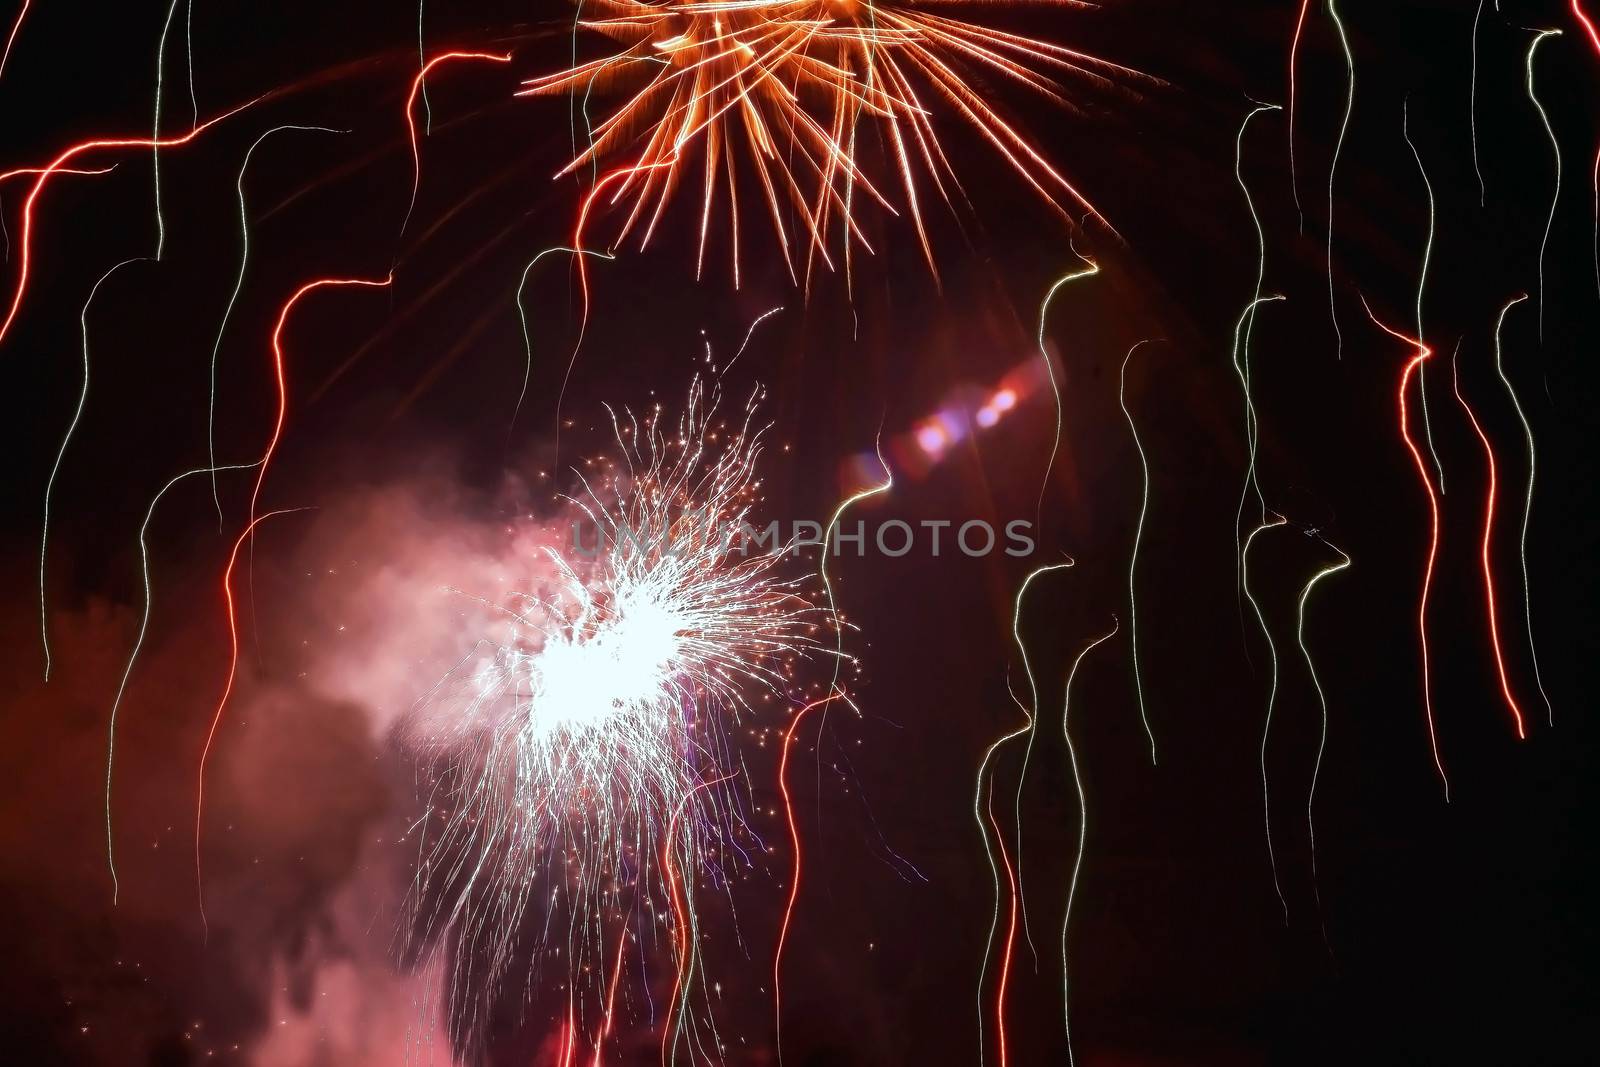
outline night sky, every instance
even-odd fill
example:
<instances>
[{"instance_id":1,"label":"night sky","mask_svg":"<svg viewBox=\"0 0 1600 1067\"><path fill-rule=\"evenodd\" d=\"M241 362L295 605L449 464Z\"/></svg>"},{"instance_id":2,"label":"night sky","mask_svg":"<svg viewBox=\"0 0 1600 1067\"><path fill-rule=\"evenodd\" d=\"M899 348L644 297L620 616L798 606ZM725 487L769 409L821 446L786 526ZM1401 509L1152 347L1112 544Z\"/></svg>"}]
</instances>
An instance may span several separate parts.
<instances>
[{"instance_id":1,"label":"night sky","mask_svg":"<svg viewBox=\"0 0 1600 1067\"><path fill-rule=\"evenodd\" d=\"M785 1065L996 1063L993 966L980 978L996 898L973 806L979 761L1029 704L1011 618L1019 584L1039 565L1075 561L1033 582L1019 628L1039 684L1040 730L1026 762L1013 744L992 763L997 818L1024 850L1028 931L1017 936L1005 1014L1011 1064L1067 1063L1060 936L1080 817L1060 720L1067 669L1090 640L1120 630L1081 662L1069 709L1089 821L1068 946L1072 1051L1082 1065L1594 1062L1596 728L1588 678L1596 658L1595 352L1600 351L1594 188L1600 57L1564 2L1486 4L1479 30L1473 168L1473 3L1346 1L1356 100L1338 165L1332 266L1342 353L1328 307L1328 173L1346 96L1344 54L1324 4L1312 4L1298 56L1294 200L1285 112L1258 114L1245 133L1241 170L1266 234L1265 295L1249 347L1262 494L1289 523L1256 539L1249 577L1281 662L1267 760L1280 904L1263 829L1261 738L1272 675L1269 647L1238 589L1236 522L1248 457L1245 404L1232 360L1235 322L1256 290L1257 236L1233 167L1238 126L1257 101L1284 104L1297 4L1109 0L1099 9L973 6L966 16L1085 50L1148 75L1072 91L1072 112L1000 83L981 86L1115 226L1068 227L958 118L935 118L968 199L927 207L937 282L907 220L869 206L859 217L876 253L796 288L749 188L737 290L722 216L697 281L698 192L681 191L650 243L589 264L591 312L564 391L582 300L565 255L530 271L524 299L533 362L525 404L517 284L534 253L568 241L589 174L552 181L573 147L567 99L511 96L523 79L573 62L570 7L431 0L425 50L511 51L511 63L452 65L431 78L416 206L403 107L418 64L415 7L357 2L193 6L190 48L180 4L166 48L163 128L192 125L187 50L202 118L261 99L160 161L164 246L159 264L149 150L103 152L104 175L58 175L36 208L28 298L4 342L0 806L0 1060L22 1064L558 1064L559 966L495 995L479 1041L457 1050L432 1017L442 994L402 945L426 772L399 741L401 719L465 650L446 587L508 577L504 530L572 486L571 465L613 444L607 408L680 407L709 345L725 361L770 308L723 385L733 407L764 385L763 519L821 519L872 479L880 434L897 483L851 519L1039 521L1031 557L847 554L832 563L857 705L802 731L791 782L807 865L783 963ZM85 137L149 135L165 4L71 5L34 0L0 78L5 169L36 166ZM261 509L298 509L259 527L242 604L240 677L206 774L206 919L197 910L193 849L196 768L229 661L220 575L249 508L250 475L189 479L166 495L147 529L152 615L117 721L116 903L105 859L107 718L142 617L140 533L152 496L178 472L206 465L211 354L239 262L238 167L263 131L289 123L254 151L246 180L252 258L218 353L215 454L226 463L259 457L276 413L269 338L283 300L309 279L396 275L392 288L317 293L287 329L288 418ZM742 726L754 861L704 896L703 964L727 1064L776 1064L770 960L790 877L772 734L788 721L779 701ZM1448 803L1430 752L1415 624L1429 533L1428 498L1399 432L1396 391L1411 350L1367 316L1412 334L1429 214L1420 157L1437 206L1424 304L1429 420L1443 476L1440 552L1429 609L1433 702ZM1047 387L930 462L903 462L929 416L1036 367L1040 298L1081 259L1100 267L1054 297L1044 335L1060 384L1061 444L1040 497L1058 418ZM1479 568L1487 469L1482 446L1450 387L1454 352L1461 386L1496 451L1500 510L1492 555L1506 668L1529 723L1519 742L1500 692ZM604 1062L658 1064L669 958L637 959ZM1495 316L1525 292L1505 321L1504 360L1537 439L1538 477L1526 557L1545 711L1529 654L1517 540L1528 460L1521 425L1493 367ZM81 385L84 299L109 267L137 256L102 285L87 315L91 388L50 497L46 612L54 667L45 682L38 585L43 496ZM1354 564L1316 587L1305 629L1330 714L1315 803L1315 873L1305 810L1322 718L1294 633L1300 588L1337 553ZM1157 762L1142 727L1129 646L1129 567L1144 477L1118 394L1124 356L1146 339L1128 365L1125 396L1150 468L1136 584L1139 661ZM1557 163L1524 81L1530 27L1562 29L1538 47L1537 90L1561 150L1561 191L1539 271ZM8 297L16 281L26 176L0 183ZM890 149L864 132L861 158L881 169Z\"/></svg>"}]
</instances>

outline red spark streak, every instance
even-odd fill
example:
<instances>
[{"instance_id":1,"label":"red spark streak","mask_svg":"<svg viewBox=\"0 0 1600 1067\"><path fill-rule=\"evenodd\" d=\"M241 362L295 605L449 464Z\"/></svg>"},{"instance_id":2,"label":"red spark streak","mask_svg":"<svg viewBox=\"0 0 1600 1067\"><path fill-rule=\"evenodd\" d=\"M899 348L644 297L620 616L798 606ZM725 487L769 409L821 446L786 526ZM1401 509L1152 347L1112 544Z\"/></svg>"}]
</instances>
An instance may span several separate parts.
<instances>
[{"instance_id":1,"label":"red spark streak","mask_svg":"<svg viewBox=\"0 0 1600 1067\"><path fill-rule=\"evenodd\" d=\"M615 998L620 976L621 965L627 941L627 928L625 923L618 936L618 944L607 996L603 1027L596 1040L594 1057L591 1067L602 1067L603 1041L612 1034L613 1014Z\"/></svg>"},{"instance_id":2,"label":"red spark streak","mask_svg":"<svg viewBox=\"0 0 1600 1067\"><path fill-rule=\"evenodd\" d=\"M1295 26L1289 54L1288 79L1288 97L1287 120L1290 155L1292 163L1294 144L1294 124L1296 109L1296 60L1304 26L1311 0L1302 0Z\"/></svg>"},{"instance_id":3,"label":"red spark streak","mask_svg":"<svg viewBox=\"0 0 1600 1067\"><path fill-rule=\"evenodd\" d=\"M1491 561L1491 549L1496 507L1497 481L1497 470L1495 457L1491 442L1459 388L1459 377L1453 369L1453 388L1457 399L1466 413L1476 434L1483 446L1488 466L1488 482L1481 549L1481 559L1490 632L1502 694L1513 717L1518 738L1523 740L1527 737L1522 711L1511 690L1504 660L1498 628L1496 599Z\"/></svg>"},{"instance_id":4,"label":"red spark streak","mask_svg":"<svg viewBox=\"0 0 1600 1067\"><path fill-rule=\"evenodd\" d=\"M678 820L684 808L698 792L732 779L736 775L731 773L698 784L686 794L675 808L669 820L662 848L661 865L668 882L670 900L674 916L673 932L677 961L673 990L669 1001L673 1006L674 1017L679 1017L678 1000L685 981L688 964L688 919L672 857L672 847ZM662 1050L662 1063L668 1063L670 1049L676 1038L676 1024L668 1023L664 1028Z\"/></svg>"},{"instance_id":5,"label":"red spark streak","mask_svg":"<svg viewBox=\"0 0 1600 1067\"><path fill-rule=\"evenodd\" d=\"M1007 1036L1005 1025L1005 1004L1018 921L1019 892L1015 874L1004 845L1004 837L998 824L993 815L992 806L988 812L990 824L995 832L995 839L1006 873L1010 891L1010 902L1007 932L995 1002L995 1016L998 1046L998 1060L1000 1067L1006 1067L1008 1060Z\"/></svg>"},{"instance_id":6,"label":"red spark streak","mask_svg":"<svg viewBox=\"0 0 1600 1067\"><path fill-rule=\"evenodd\" d=\"M168 138L151 138L101 139L82 142L65 150L47 166L39 170L23 206L18 273L9 309L0 325L0 344L4 341L22 305L30 273L34 205L51 177L58 173L66 173L65 165L79 154L99 148L164 148L184 145L193 140L203 131L249 107L251 101L197 126L187 134Z\"/></svg>"},{"instance_id":7,"label":"red spark streak","mask_svg":"<svg viewBox=\"0 0 1600 1067\"><path fill-rule=\"evenodd\" d=\"M239 662L238 629L232 582L240 548L251 536L262 517L255 516L260 495L271 460L280 442L287 415L287 389L282 334L291 310L302 297L317 288L350 285L370 287L388 287L393 276L380 280L356 279L321 279L305 284L290 297L281 310L273 331L271 344L278 404L273 430L261 460L251 499L248 524L235 543L223 575L223 589L230 640L230 655L226 684L214 712L201 757L198 778L195 830L195 852L197 891L202 922L205 922L201 852L205 768L217 732L231 696Z\"/></svg>"},{"instance_id":8,"label":"red spark streak","mask_svg":"<svg viewBox=\"0 0 1600 1067\"><path fill-rule=\"evenodd\" d=\"M1580 6L1579 0L1571 0L1571 10L1582 26L1598 53L1600 53L1600 30Z\"/></svg>"},{"instance_id":9,"label":"red spark streak","mask_svg":"<svg viewBox=\"0 0 1600 1067\"><path fill-rule=\"evenodd\" d=\"M509 63L511 54L496 54L472 52L449 52L433 57L420 69L412 81L405 107L405 117L413 163L413 181L410 204L414 206L420 185L420 153L417 131L413 113L416 101L428 74L434 67L444 62L461 59L467 59ZM408 219L411 210L408 206Z\"/></svg>"},{"instance_id":10,"label":"red spark streak","mask_svg":"<svg viewBox=\"0 0 1600 1067\"><path fill-rule=\"evenodd\" d=\"M844 694L836 691L829 696L806 705L796 713L784 735L779 765L778 782L785 809L793 856L790 889L775 949L773 967L774 999L777 1038L781 1059L781 960L798 896L801 876L801 840L788 785L787 772L791 747L797 730L803 718L812 710L840 699Z\"/></svg>"},{"instance_id":11,"label":"red spark streak","mask_svg":"<svg viewBox=\"0 0 1600 1067\"><path fill-rule=\"evenodd\" d=\"M1427 622L1427 604L1434 574L1440 539L1440 512L1437 497L1422 456L1410 433L1406 395L1413 375L1434 352L1421 341L1394 330L1383 323L1367 308L1369 316L1384 332L1417 348L1417 354L1404 365L1397 390L1400 433L1411 455L1428 497L1431 523L1429 547L1418 606L1418 624L1421 652L1424 703L1432 757L1448 797L1448 780L1439 751L1432 701Z\"/></svg>"},{"instance_id":12,"label":"red spark streak","mask_svg":"<svg viewBox=\"0 0 1600 1067\"><path fill-rule=\"evenodd\" d=\"M201 860L201 831L204 795L205 768L221 721L222 713L232 692L236 677L239 658L239 639L232 582L232 577L239 551L259 523L270 517L287 513L296 509L283 509L252 518L233 545L224 573L222 589L228 623L231 650L225 685L214 716L209 728L201 754L197 782L197 799L195 825L195 854L197 898L202 924L206 925Z\"/></svg>"},{"instance_id":13,"label":"red spark streak","mask_svg":"<svg viewBox=\"0 0 1600 1067\"><path fill-rule=\"evenodd\" d=\"M3 53L0 53L0 75L2 75L12 49L15 40L19 33L30 6L32 0L23 0L5 44Z\"/></svg>"}]
</instances>

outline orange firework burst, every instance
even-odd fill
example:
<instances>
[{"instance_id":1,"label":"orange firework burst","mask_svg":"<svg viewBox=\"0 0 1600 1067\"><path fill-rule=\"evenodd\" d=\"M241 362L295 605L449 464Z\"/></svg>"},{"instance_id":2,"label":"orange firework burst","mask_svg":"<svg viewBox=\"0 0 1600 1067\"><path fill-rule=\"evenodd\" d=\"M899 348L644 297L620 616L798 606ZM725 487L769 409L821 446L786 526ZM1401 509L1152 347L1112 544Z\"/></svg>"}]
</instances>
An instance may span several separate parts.
<instances>
[{"instance_id":1,"label":"orange firework burst","mask_svg":"<svg viewBox=\"0 0 1600 1067\"><path fill-rule=\"evenodd\" d=\"M590 130L589 144L560 173L565 174L615 156L636 153L635 159L597 181L579 218L577 240L596 196L628 205L617 242L642 225L641 245L648 242L669 200L699 155L701 200L697 275L703 266L710 219L721 186L726 186L734 278L738 282L739 172L751 172L793 278L808 277L817 261L835 267L830 238L838 236L847 270L852 240L872 251L854 215L858 192L898 215L883 181L875 181L855 151L862 119L877 125L930 268L935 266L919 195L919 174L947 204L963 193L959 175L934 132L937 111L946 108L982 136L1049 205L1070 221L1077 212L1105 221L1091 203L1020 131L997 112L972 78L983 75L1020 85L1058 104L1070 106L1063 77L1107 86L1136 72L1082 52L927 10L941 0L911 4L832 0L587 0L577 24L616 40L622 47L601 58L528 81L522 95L563 92L583 97L618 90L630 94ZM1019 0L1052 6L1088 6L1073 0Z\"/></svg>"}]
</instances>

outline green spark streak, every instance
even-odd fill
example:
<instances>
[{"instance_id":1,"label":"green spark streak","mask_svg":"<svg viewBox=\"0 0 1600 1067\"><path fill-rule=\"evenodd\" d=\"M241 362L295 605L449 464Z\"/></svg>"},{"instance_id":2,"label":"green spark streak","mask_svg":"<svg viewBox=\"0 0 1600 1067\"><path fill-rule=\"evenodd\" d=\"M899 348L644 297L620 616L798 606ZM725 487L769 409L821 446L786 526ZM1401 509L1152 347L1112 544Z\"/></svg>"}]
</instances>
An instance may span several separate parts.
<instances>
[{"instance_id":1,"label":"green spark streak","mask_svg":"<svg viewBox=\"0 0 1600 1067\"><path fill-rule=\"evenodd\" d=\"M1061 937L1061 953L1063 992L1063 1020L1067 1038L1069 1067L1073 1067L1075 1060L1071 1042L1067 946L1070 918L1084 858L1087 829L1086 798L1078 761L1069 726L1070 701L1072 685L1080 665L1089 652L1117 634L1118 628L1115 621L1112 630L1091 642L1074 659L1067 677L1063 702L1062 729L1066 744L1074 788L1078 796L1080 818L1077 849L1069 884Z\"/></svg>"},{"instance_id":2,"label":"green spark streak","mask_svg":"<svg viewBox=\"0 0 1600 1067\"><path fill-rule=\"evenodd\" d=\"M973 801L973 817L979 829L992 875L994 906L978 980L978 1016L979 1062L981 1067L986 1053L983 1022L984 1010L984 988L1000 914L1001 890L999 872L988 827L983 816L982 804L983 786L991 762L996 752L1008 742L1025 734L1032 735L1038 715L1038 687L1025 644L1020 633L1020 619L1026 592L1034 580L1044 574L1073 567L1072 561L1041 566L1029 573L1019 587L1014 603L1012 636L1020 652L1032 699L1032 710L1018 702L1027 717L1026 724L999 737L988 746L978 768ZM1020 873L1018 881L1020 899Z\"/></svg>"},{"instance_id":3,"label":"green spark streak","mask_svg":"<svg viewBox=\"0 0 1600 1067\"><path fill-rule=\"evenodd\" d=\"M1130 627L1130 649L1137 697L1142 721L1148 722L1137 639L1135 577L1142 537L1150 502L1150 467L1131 412L1126 403L1126 376L1128 364L1136 351L1150 341L1141 341L1131 347L1122 364L1119 380L1119 402L1128 424L1132 438L1139 455L1142 474L1141 504L1128 564L1128 584ZM1152 746L1152 762L1155 763L1156 754Z\"/></svg>"},{"instance_id":4,"label":"green spark streak","mask_svg":"<svg viewBox=\"0 0 1600 1067\"><path fill-rule=\"evenodd\" d=\"M1545 274L1546 254L1560 196L1562 179L1562 158L1558 140L1545 110L1535 94L1534 67L1534 57L1539 44L1548 37L1560 35L1561 30L1538 31L1528 50L1526 58L1526 83L1527 95L1537 111L1551 144L1555 161L1555 182L1546 226L1540 248L1538 267L1539 296L1538 300L1540 341L1543 340Z\"/></svg>"},{"instance_id":5,"label":"green spark streak","mask_svg":"<svg viewBox=\"0 0 1600 1067\"><path fill-rule=\"evenodd\" d=\"M195 468L173 477L152 498L139 531L138 540L143 598L141 618L136 637L123 671L109 714L107 746L105 797L106 857L113 888L113 904L116 904L120 888L115 863L112 802L117 720L130 678L146 637L152 609L152 585L150 576L147 534L158 505L167 492L183 480L193 475L208 474L214 478L217 473L254 469L260 462Z\"/></svg>"},{"instance_id":6,"label":"green spark streak","mask_svg":"<svg viewBox=\"0 0 1600 1067\"><path fill-rule=\"evenodd\" d=\"M1045 347L1045 331L1048 312L1053 298L1062 287L1073 281L1098 274L1100 269L1096 262L1080 256L1087 265L1084 269L1066 274L1052 284L1041 303L1037 336L1037 346L1053 392L1056 411L1056 423L1052 447L1042 481L1036 515L1036 522L1042 510L1042 503L1059 449L1064 427L1063 404L1059 384L1051 361Z\"/></svg>"},{"instance_id":7,"label":"green spark streak","mask_svg":"<svg viewBox=\"0 0 1600 1067\"><path fill-rule=\"evenodd\" d=\"M1415 299L1417 338L1419 345L1424 345L1423 298L1430 266L1436 231L1436 208L1433 188L1417 148L1409 136L1408 119L1408 100L1403 105L1403 136L1414 157L1426 191L1428 207L1428 229ZM1420 404L1423 416L1424 434L1435 469L1440 493L1445 494L1444 472L1434 442L1426 393L1426 359L1417 368Z\"/></svg>"},{"instance_id":8,"label":"green spark streak","mask_svg":"<svg viewBox=\"0 0 1600 1067\"><path fill-rule=\"evenodd\" d=\"M527 315L523 300L523 294L530 274L537 263L548 254L555 252L564 252L574 255L580 254L578 250L563 246L555 246L541 251L533 257L523 270L514 297L524 342L526 360L523 379L507 433L513 428L524 402L530 381L533 362L533 347ZM613 253L583 250L581 254L608 260L616 258Z\"/></svg>"},{"instance_id":9,"label":"green spark streak","mask_svg":"<svg viewBox=\"0 0 1600 1067\"><path fill-rule=\"evenodd\" d=\"M1496 370L1511 400L1524 432L1528 456L1528 474L1524 497L1524 508L1520 534L1520 557L1523 586L1526 627L1536 686L1547 709L1547 721L1553 726L1553 708L1542 683L1534 637L1531 607L1531 585L1529 580L1527 544L1535 484L1536 458L1532 427L1512 383L1504 370L1502 358L1501 327L1510 308L1527 299L1525 294L1510 301L1501 311L1496 323L1494 340Z\"/></svg>"},{"instance_id":10,"label":"green spark streak","mask_svg":"<svg viewBox=\"0 0 1600 1067\"><path fill-rule=\"evenodd\" d=\"M1334 191L1337 168L1353 111L1355 95L1354 60L1344 24L1337 11L1335 0L1328 0L1328 11L1337 31L1347 67L1347 87L1346 104L1330 165L1328 183L1328 213L1326 257L1330 314L1336 338L1336 357L1342 359L1342 333L1339 326L1334 288L1333 267Z\"/></svg>"},{"instance_id":11,"label":"green spark streak","mask_svg":"<svg viewBox=\"0 0 1600 1067\"><path fill-rule=\"evenodd\" d=\"M1279 667L1275 643L1259 603L1249 589L1247 563L1248 551L1256 536L1266 530L1284 526L1288 520L1279 516L1275 521L1265 521L1251 532L1245 542L1240 562L1246 567L1242 573L1243 591L1251 606L1268 648L1271 667L1270 684L1260 751L1260 767L1262 779L1263 811L1268 855L1275 889L1282 905L1286 925L1289 917L1287 901L1280 884L1271 832L1270 815L1270 799L1267 766L1267 746L1279 683Z\"/></svg>"},{"instance_id":12,"label":"green spark streak","mask_svg":"<svg viewBox=\"0 0 1600 1067\"><path fill-rule=\"evenodd\" d=\"M283 130L331 132L345 132L326 127L301 125L281 125L265 131L254 142L247 151L236 180L241 240L241 253L234 286L220 323L211 354L207 432L209 461L216 470L215 421L217 402L217 368L220 349L226 329L243 286L250 252L248 211L244 188L244 181L253 153L271 135ZM216 476L212 474L212 492L220 526L224 520Z\"/></svg>"},{"instance_id":13,"label":"green spark streak","mask_svg":"<svg viewBox=\"0 0 1600 1067\"><path fill-rule=\"evenodd\" d=\"M84 413L90 382L90 363L87 316L91 305L102 284L121 268L147 257L134 257L118 263L103 274L94 285L80 312L81 344L81 385L77 402L48 477L44 497L39 560L39 595L41 638L44 656L44 680L49 680L52 663L49 640L46 592L46 565L51 501L54 487L66 454Z\"/></svg>"},{"instance_id":14,"label":"green spark streak","mask_svg":"<svg viewBox=\"0 0 1600 1067\"><path fill-rule=\"evenodd\" d=\"M1324 540L1324 544L1338 552L1343 561L1329 566L1314 574L1302 589L1297 605L1297 620L1296 637L1318 700L1321 717L1319 741L1307 796L1306 817L1313 888L1320 914L1320 891L1318 887L1313 807L1327 740L1329 723L1327 699L1305 637L1306 611L1309 598L1315 586L1324 579L1351 566L1351 558L1339 548Z\"/></svg>"},{"instance_id":15,"label":"green spark streak","mask_svg":"<svg viewBox=\"0 0 1600 1067\"><path fill-rule=\"evenodd\" d=\"M159 40L156 62L153 129L151 150L152 158L155 216L158 230L158 239L154 257L158 261L162 259L166 234L162 209L160 159L160 146L165 54L168 37L177 7L178 0L171 0Z\"/></svg>"},{"instance_id":16,"label":"green spark streak","mask_svg":"<svg viewBox=\"0 0 1600 1067\"><path fill-rule=\"evenodd\" d=\"M1480 187L1480 208L1486 204L1486 184L1481 168L1477 132L1477 99L1479 50L1478 46L1479 26L1486 0L1480 0L1473 23L1471 39L1471 67L1469 97L1469 123L1474 170Z\"/></svg>"}]
</instances>

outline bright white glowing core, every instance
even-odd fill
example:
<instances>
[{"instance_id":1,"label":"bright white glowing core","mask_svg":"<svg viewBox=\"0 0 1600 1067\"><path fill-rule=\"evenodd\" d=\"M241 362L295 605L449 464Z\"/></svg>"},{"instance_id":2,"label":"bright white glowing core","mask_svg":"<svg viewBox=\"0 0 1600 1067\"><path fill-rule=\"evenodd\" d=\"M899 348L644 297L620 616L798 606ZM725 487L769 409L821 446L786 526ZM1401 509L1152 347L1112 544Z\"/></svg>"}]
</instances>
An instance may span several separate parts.
<instances>
[{"instance_id":1,"label":"bright white glowing core","mask_svg":"<svg viewBox=\"0 0 1600 1067\"><path fill-rule=\"evenodd\" d=\"M688 622L681 614L643 593L628 596L608 609L603 621L552 635L541 652L530 662L532 693L528 705L527 730L535 737L602 729L618 716L645 713L659 714L664 710L662 696L675 690L673 670L680 660L681 639Z\"/></svg>"}]
</instances>

